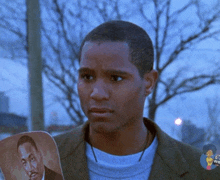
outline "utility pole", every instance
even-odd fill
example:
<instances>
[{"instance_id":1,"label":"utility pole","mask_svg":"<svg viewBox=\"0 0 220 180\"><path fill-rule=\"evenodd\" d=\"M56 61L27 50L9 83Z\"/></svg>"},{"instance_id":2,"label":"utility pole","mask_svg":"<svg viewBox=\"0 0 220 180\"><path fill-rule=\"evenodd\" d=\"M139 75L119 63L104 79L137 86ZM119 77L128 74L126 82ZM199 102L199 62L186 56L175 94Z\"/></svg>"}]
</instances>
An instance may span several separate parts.
<instances>
[{"instance_id":1,"label":"utility pole","mask_svg":"<svg viewBox=\"0 0 220 180\"><path fill-rule=\"evenodd\" d=\"M41 23L40 16L40 10L39 1L37 0L26 0L27 14L27 34L28 54L28 58L29 80L29 94L30 110L31 128L28 130L31 131L44 130L44 116L43 103L42 82L42 68L41 47L41 38L40 27Z\"/></svg>"}]
</instances>

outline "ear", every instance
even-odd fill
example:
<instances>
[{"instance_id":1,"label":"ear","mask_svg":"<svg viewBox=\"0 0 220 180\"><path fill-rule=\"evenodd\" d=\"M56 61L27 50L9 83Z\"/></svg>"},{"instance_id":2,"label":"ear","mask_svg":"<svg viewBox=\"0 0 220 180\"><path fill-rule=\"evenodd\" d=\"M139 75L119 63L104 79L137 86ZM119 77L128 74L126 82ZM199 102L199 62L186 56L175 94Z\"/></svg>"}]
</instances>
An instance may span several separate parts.
<instances>
[{"instance_id":1,"label":"ear","mask_svg":"<svg viewBox=\"0 0 220 180\"><path fill-rule=\"evenodd\" d=\"M158 72L155 70L151 70L151 71L147 73L144 75L145 87L145 92L146 94L144 95L148 96L152 91L155 85L158 78Z\"/></svg>"}]
</instances>

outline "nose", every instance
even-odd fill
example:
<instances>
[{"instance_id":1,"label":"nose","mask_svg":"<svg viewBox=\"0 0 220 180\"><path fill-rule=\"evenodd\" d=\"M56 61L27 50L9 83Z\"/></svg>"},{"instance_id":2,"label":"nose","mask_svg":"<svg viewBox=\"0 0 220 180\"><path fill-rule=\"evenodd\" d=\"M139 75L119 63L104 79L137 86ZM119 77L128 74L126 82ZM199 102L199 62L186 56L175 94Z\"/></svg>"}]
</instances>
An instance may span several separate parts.
<instances>
[{"instance_id":1,"label":"nose","mask_svg":"<svg viewBox=\"0 0 220 180\"><path fill-rule=\"evenodd\" d=\"M103 100L107 100L109 99L109 95L107 87L105 84L105 82L104 82L100 80L101 81L98 81L94 84L92 93L91 93L90 97L95 100L99 101Z\"/></svg>"},{"instance_id":2,"label":"nose","mask_svg":"<svg viewBox=\"0 0 220 180\"><path fill-rule=\"evenodd\" d=\"M31 173L33 169L33 167L31 163L29 162L27 162L26 169L29 173Z\"/></svg>"}]
</instances>

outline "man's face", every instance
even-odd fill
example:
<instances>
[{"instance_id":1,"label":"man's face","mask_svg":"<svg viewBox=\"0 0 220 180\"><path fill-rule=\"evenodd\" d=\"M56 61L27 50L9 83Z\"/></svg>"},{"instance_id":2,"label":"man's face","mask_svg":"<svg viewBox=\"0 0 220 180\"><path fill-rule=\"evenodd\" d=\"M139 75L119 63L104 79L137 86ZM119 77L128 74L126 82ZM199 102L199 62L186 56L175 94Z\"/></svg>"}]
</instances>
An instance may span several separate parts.
<instances>
[{"instance_id":1,"label":"man's face","mask_svg":"<svg viewBox=\"0 0 220 180\"><path fill-rule=\"evenodd\" d=\"M44 168L43 160L41 155L39 151L36 150L34 146L33 146L28 142L25 143L19 146L18 150L19 156L21 160L21 162L25 171L31 180L41 180L43 176Z\"/></svg>"},{"instance_id":2,"label":"man's face","mask_svg":"<svg viewBox=\"0 0 220 180\"><path fill-rule=\"evenodd\" d=\"M126 127L134 125L137 121L137 119L143 119L143 108L146 95L145 91L144 80L140 78L138 70L135 65L130 62L129 47L126 42L104 42L100 44L97 42L86 42L82 49L78 82L78 91L82 109L89 120L91 127L96 131L103 132L113 132Z\"/></svg>"}]
</instances>

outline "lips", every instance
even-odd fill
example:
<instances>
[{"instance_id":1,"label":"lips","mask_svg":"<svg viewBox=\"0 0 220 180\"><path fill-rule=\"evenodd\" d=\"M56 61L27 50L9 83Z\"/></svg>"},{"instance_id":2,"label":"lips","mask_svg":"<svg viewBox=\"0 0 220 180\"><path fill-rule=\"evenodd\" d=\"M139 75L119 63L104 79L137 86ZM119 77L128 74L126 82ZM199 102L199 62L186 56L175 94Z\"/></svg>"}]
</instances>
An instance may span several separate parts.
<instances>
[{"instance_id":1,"label":"lips","mask_svg":"<svg viewBox=\"0 0 220 180\"><path fill-rule=\"evenodd\" d=\"M30 176L31 179L35 179L37 175L37 173L32 173Z\"/></svg>"},{"instance_id":2,"label":"lips","mask_svg":"<svg viewBox=\"0 0 220 180\"><path fill-rule=\"evenodd\" d=\"M106 108L100 108L94 107L90 109L89 112L92 113L109 113L113 112L113 110Z\"/></svg>"}]
</instances>

